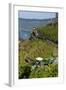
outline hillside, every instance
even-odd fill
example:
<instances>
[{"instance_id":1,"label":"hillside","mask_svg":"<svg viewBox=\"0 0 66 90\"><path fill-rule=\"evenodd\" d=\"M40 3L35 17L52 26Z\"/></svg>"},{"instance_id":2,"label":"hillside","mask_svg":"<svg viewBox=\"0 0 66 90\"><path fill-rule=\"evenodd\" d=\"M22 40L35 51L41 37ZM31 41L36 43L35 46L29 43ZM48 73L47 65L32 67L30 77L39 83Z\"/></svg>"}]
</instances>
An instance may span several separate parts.
<instances>
[{"instance_id":1,"label":"hillside","mask_svg":"<svg viewBox=\"0 0 66 90\"><path fill-rule=\"evenodd\" d=\"M43 66L43 68L36 68L32 71L31 72L31 67L32 67L31 61L28 60L26 63L26 60L28 56L32 61L32 62L35 61L36 56L37 57L42 57L45 61L45 58L58 57L58 27L57 23L55 23L52 25L51 23L46 26L42 27L36 29L38 34L36 37L36 35L33 31L33 33L31 33L31 38L27 40L20 41L19 46L19 78L36 78L40 77L38 78L43 77L56 77L58 74L58 65L56 64L50 64L47 66Z\"/></svg>"},{"instance_id":2,"label":"hillside","mask_svg":"<svg viewBox=\"0 0 66 90\"><path fill-rule=\"evenodd\" d=\"M54 24L51 23L49 24L44 27L42 27L38 28L38 32L43 34L45 38L56 43L58 43L58 23L52 23Z\"/></svg>"}]
</instances>

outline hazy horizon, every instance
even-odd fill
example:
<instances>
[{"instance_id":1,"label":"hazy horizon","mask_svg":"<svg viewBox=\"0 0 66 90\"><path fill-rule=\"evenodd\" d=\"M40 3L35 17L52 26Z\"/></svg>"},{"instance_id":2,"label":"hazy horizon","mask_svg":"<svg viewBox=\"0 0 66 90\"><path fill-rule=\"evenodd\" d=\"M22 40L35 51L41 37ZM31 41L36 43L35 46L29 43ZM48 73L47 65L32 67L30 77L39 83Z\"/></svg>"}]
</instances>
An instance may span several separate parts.
<instances>
[{"instance_id":1,"label":"hazy horizon","mask_svg":"<svg viewBox=\"0 0 66 90\"><path fill-rule=\"evenodd\" d=\"M32 11L18 11L18 18L29 19L48 19L55 18L56 17L56 13L54 12L44 12Z\"/></svg>"}]
</instances>

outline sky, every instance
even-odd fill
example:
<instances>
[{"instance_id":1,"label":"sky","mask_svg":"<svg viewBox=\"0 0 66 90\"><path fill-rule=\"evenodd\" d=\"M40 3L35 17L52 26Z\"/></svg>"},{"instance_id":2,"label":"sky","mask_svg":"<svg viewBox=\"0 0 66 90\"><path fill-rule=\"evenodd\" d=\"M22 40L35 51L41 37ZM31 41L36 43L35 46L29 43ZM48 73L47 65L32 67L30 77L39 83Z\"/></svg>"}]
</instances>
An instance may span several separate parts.
<instances>
[{"instance_id":1,"label":"sky","mask_svg":"<svg viewBox=\"0 0 66 90\"><path fill-rule=\"evenodd\" d=\"M46 19L53 18L57 15L56 14L55 12L43 12L31 11L18 11L18 16L19 18L32 19Z\"/></svg>"}]
</instances>

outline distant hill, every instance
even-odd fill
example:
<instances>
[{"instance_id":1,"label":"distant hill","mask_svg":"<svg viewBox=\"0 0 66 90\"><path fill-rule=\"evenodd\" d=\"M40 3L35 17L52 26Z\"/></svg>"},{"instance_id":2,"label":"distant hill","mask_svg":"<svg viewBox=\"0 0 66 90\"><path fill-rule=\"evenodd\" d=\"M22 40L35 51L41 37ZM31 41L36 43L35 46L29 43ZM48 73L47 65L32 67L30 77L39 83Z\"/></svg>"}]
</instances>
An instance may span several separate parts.
<instances>
[{"instance_id":1,"label":"distant hill","mask_svg":"<svg viewBox=\"0 0 66 90\"><path fill-rule=\"evenodd\" d=\"M27 19L23 18L19 18L19 20L24 20L35 21L35 20L38 21L47 21L51 20L51 18L47 19L29 19L25 18ZM55 21L56 19L57 18L52 18L52 21Z\"/></svg>"}]
</instances>

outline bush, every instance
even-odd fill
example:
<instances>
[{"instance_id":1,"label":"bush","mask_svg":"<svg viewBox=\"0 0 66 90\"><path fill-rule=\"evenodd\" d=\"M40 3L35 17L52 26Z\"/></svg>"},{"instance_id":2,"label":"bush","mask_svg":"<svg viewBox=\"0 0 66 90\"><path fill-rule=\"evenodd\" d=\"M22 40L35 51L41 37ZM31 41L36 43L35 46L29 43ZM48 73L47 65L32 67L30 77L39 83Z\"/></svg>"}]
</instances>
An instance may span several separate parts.
<instances>
[{"instance_id":1,"label":"bush","mask_svg":"<svg viewBox=\"0 0 66 90\"><path fill-rule=\"evenodd\" d=\"M47 39L57 44L58 42L58 23L54 24L56 25L46 25L48 26L38 28L38 31L44 35L42 36L46 37L44 38Z\"/></svg>"},{"instance_id":2,"label":"bush","mask_svg":"<svg viewBox=\"0 0 66 90\"><path fill-rule=\"evenodd\" d=\"M31 67L27 65L25 66L22 67L22 65L19 69L19 79L25 78L29 78L29 76L31 71Z\"/></svg>"},{"instance_id":3,"label":"bush","mask_svg":"<svg viewBox=\"0 0 66 90\"><path fill-rule=\"evenodd\" d=\"M58 75L58 65L56 64L50 64L47 66L36 68L31 72L30 77L31 78L39 78L52 77L57 77Z\"/></svg>"}]
</instances>

